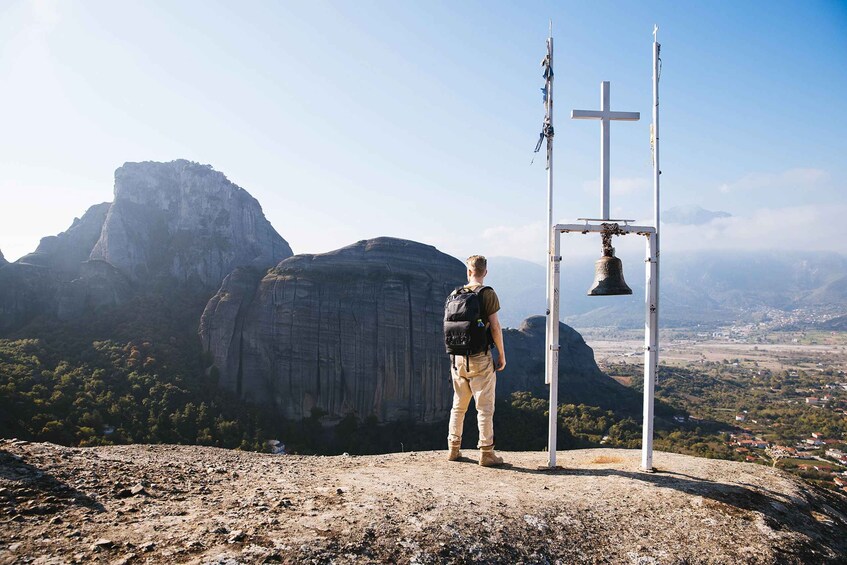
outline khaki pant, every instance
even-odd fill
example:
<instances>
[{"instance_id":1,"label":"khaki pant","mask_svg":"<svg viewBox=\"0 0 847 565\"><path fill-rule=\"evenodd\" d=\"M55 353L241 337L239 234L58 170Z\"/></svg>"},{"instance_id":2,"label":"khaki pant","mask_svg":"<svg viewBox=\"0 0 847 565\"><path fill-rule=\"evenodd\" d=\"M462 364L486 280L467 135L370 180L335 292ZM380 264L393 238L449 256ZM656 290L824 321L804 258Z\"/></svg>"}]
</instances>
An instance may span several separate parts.
<instances>
[{"instance_id":1,"label":"khaki pant","mask_svg":"<svg viewBox=\"0 0 847 565\"><path fill-rule=\"evenodd\" d=\"M454 394L449 424L448 441L453 442L460 442L462 434L465 415L472 397L475 401L477 412L477 420L479 431L479 440L478 447L494 446L493 419L495 403L496 374L491 353L489 351L468 357L460 356L451 357L451 371Z\"/></svg>"}]
</instances>

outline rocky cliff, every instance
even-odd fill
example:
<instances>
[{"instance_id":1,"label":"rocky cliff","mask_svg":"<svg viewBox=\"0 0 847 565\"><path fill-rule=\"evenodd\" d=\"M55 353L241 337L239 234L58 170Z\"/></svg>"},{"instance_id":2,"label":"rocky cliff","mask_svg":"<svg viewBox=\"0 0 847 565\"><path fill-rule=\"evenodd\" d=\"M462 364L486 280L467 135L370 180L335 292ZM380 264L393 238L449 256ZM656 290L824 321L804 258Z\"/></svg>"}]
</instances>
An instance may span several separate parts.
<instances>
[{"instance_id":1,"label":"rocky cliff","mask_svg":"<svg viewBox=\"0 0 847 565\"><path fill-rule=\"evenodd\" d=\"M559 323L559 395L560 403L585 404L632 414L638 413L642 399L640 394L620 384L603 373L596 364L593 351L578 332L565 324ZM544 384L546 334L546 319L542 316L533 316L523 321L518 329L504 329L504 342L507 353L507 368L498 375L497 392L499 398L516 391L529 391L542 398L547 398L550 389Z\"/></svg>"},{"instance_id":2,"label":"rocky cliff","mask_svg":"<svg viewBox=\"0 0 847 565\"><path fill-rule=\"evenodd\" d=\"M547 461L546 452L504 453L506 468L482 468L473 460L479 453L469 450L462 461L447 463L444 452L412 452L360 457L319 457L272 455L191 446L145 445L78 448L0 441L0 514L3 518L0 563L363 563L488 563L771 564L844 563L847 558L847 496L821 489L767 466L656 452L656 473L640 472L638 450L595 449L559 452L557 471L538 470Z\"/></svg>"},{"instance_id":3,"label":"rocky cliff","mask_svg":"<svg viewBox=\"0 0 847 565\"><path fill-rule=\"evenodd\" d=\"M276 405L286 417L297 419L308 416L315 407L337 418L352 412L363 418L374 413L382 422L407 418L426 423L446 417L452 391L449 379L449 367L443 344L443 302L448 293L465 280L463 263L427 245L399 239L377 238L319 255L298 255L281 262L265 276L252 270L239 270L226 278L219 292L209 302L201 319L200 335L219 372L221 384L246 398Z\"/></svg>"},{"instance_id":4,"label":"rocky cliff","mask_svg":"<svg viewBox=\"0 0 847 565\"><path fill-rule=\"evenodd\" d=\"M204 347L211 354L222 385L251 400L276 405L286 417L297 419L308 416L314 407L336 418L352 412L361 418L374 414L383 422L407 418L420 422L437 421L448 417L452 395L448 359L443 346L443 306L446 295L465 280L463 264L427 245L387 237L361 242L329 254L296 256L282 262L265 276L256 270L240 269L229 275L205 309L199 328ZM594 362L593 353L578 333L561 323L560 388L563 402L585 403L604 407L638 409L640 396L604 375ZM530 391L543 396L547 394L544 378L545 321L541 316L527 319L518 330L508 329L503 332L509 365L498 379L498 394L501 399L516 391Z\"/></svg>"},{"instance_id":5,"label":"rocky cliff","mask_svg":"<svg viewBox=\"0 0 847 565\"><path fill-rule=\"evenodd\" d=\"M19 327L38 316L57 313L57 292L80 275L83 263L88 260L91 251L99 237L110 203L102 203L89 208L81 218L75 218L68 230L57 235L44 237L35 251L24 256L12 263L0 261L0 332Z\"/></svg>"},{"instance_id":6,"label":"rocky cliff","mask_svg":"<svg viewBox=\"0 0 847 565\"><path fill-rule=\"evenodd\" d=\"M166 275L183 282L216 289L224 277L238 266L268 267L293 254L290 247L266 219L258 202L244 190L230 182L223 174L207 166L183 160L167 163L127 163L115 171L115 199L108 211L100 236L90 253L90 258L105 260L136 281Z\"/></svg>"},{"instance_id":7,"label":"rocky cliff","mask_svg":"<svg viewBox=\"0 0 847 565\"><path fill-rule=\"evenodd\" d=\"M227 274L237 267L267 268L292 255L290 247L265 218L259 203L245 191L208 166L181 160L168 163L126 163L115 172L114 202L92 206L63 233L43 238L36 250L13 263L0 260L0 333L17 328L42 315L73 318L102 306L113 306L123 303L139 291L166 288L171 293L176 286L187 292L212 294Z\"/></svg>"},{"instance_id":8,"label":"rocky cliff","mask_svg":"<svg viewBox=\"0 0 847 565\"><path fill-rule=\"evenodd\" d=\"M73 280L80 272L82 263L88 260L92 250L100 238L104 223L111 205L107 202L91 206L81 218L74 218L72 225L65 231L55 236L49 236L42 238L36 250L20 258L16 263L39 266L50 269L50 275L59 280Z\"/></svg>"}]
</instances>

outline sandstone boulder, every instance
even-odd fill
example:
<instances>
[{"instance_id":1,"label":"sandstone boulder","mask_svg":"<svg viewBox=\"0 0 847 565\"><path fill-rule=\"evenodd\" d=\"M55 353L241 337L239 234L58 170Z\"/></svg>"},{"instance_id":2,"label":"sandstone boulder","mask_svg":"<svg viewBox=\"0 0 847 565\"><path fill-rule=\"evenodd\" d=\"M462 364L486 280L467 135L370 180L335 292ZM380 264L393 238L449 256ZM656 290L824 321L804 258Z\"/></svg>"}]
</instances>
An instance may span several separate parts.
<instances>
[{"instance_id":1,"label":"sandstone boulder","mask_svg":"<svg viewBox=\"0 0 847 565\"><path fill-rule=\"evenodd\" d=\"M443 304L450 291L465 281L463 264L423 243L381 237L321 255L298 255L284 261L265 275L257 270L239 269L229 275L205 309L199 329L204 348L210 353L221 385L245 398L276 406L286 418L298 419L309 416L314 407L336 419L352 413L362 418L375 414L381 421L411 419L420 422L441 421L449 416L452 394L449 364L443 341ZM593 352L575 330L560 324L560 401L637 411L641 397L603 374L594 361ZM544 383L545 321L541 316L527 319L519 329L504 329L508 366L498 378L498 399L517 391L529 391L545 397L548 390Z\"/></svg>"},{"instance_id":2,"label":"sandstone boulder","mask_svg":"<svg viewBox=\"0 0 847 565\"><path fill-rule=\"evenodd\" d=\"M276 405L284 416L295 419L309 416L313 407L338 418L352 412L362 418L374 414L382 421L406 419L429 423L447 417L452 389L449 378L449 366L443 343L443 303L450 291L465 281L463 263L430 246L400 239L376 238L321 255L298 255L283 261L262 278L254 272L238 271L228 276L218 294L209 301L201 321L200 334L220 373L220 384L249 399Z\"/></svg>"},{"instance_id":3,"label":"sandstone boulder","mask_svg":"<svg viewBox=\"0 0 847 565\"><path fill-rule=\"evenodd\" d=\"M591 405L635 415L640 412L641 395L604 374L596 364L593 351L578 332L564 323L559 323L559 403ZM504 329L504 340L508 361L506 369L498 375L497 392L499 399L515 391L528 391L542 398L549 397L549 388L544 383L546 332L546 320L544 316L533 316L523 321L518 329Z\"/></svg>"}]
</instances>

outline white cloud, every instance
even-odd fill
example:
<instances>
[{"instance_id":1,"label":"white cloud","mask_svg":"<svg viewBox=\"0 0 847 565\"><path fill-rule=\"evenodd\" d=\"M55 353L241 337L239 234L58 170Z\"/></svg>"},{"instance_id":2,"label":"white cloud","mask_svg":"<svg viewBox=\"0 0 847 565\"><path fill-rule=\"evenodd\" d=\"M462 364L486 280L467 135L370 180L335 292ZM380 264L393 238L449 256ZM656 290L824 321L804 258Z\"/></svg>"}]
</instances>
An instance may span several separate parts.
<instances>
[{"instance_id":1,"label":"white cloud","mask_svg":"<svg viewBox=\"0 0 847 565\"><path fill-rule=\"evenodd\" d=\"M751 173L732 183L725 183L719 186L719 191L725 193L755 190L765 188L777 189L789 187L794 188L803 188L817 185L829 179L829 173L825 170L813 168L796 168L777 173Z\"/></svg>"},{"instance_id":2,"label":"white cloud","mask_svg":"<svg viewBox=\"0 0 847 565\"><path fill-rule=\"evenodd\" d=\"M794 207L759 209L746 216L736 216L715 219L707 224L696 226L668 224L663 226L661 243L663 248L678 250L735 249L742 250L761 250L768 249L846 252L847 248L844 232L839 222L832 219L847 215L847 206L806 205Z\"/></svg>"},{"instance_id":3,"label":"white cloud","mask_svg":"<svg viewBox=\"0 0 847 565\"><path fill-rule=\"evenodd\" d=\"M30 5L34 24L46 32L52 31L59 22L60 18L57 3L53 0L30 0Z\"/></svg>"},{"instance_id":4,"label":"white cloud","mask_svg":"<svg viewBox=\"0 0 847 565\"><path fill-rule=\"evenodd\" d=\"M670 253L703 250L793 250L847 252L846 237L839 223L832 219L847 216L847 205L828 206L822 205L807 205L794 207L759 209L746 216L736 216L715 219L704 225L694 226L673 224L663 225L661 243L662 249ZM537 222L518 226L501 225L487 228L477 240L464 240L461 250L456 249L453 254L459 256L480 252L493 256L510 256L543 263L546 256L543 222ZM563 257L572 258L597 255L599 248L598 237L562 236L560 251ZM617 239L615 244L620 256L629 255L636 257L643 253L644 245L642 238L626 238Z\"/></svg>"},{"instance_id":5,"label":"white cloud","mask_svg":"<svg viewBox=\"0 0 847 565\"><path fill-rule=\"evenodd\" d=\"M543 258L546 251L544 222L535 222L520 226L496 226L485 229L482 234L483 246L490 249L489 255L511 256L532 260Z\"/></svg>"}]
</instances>

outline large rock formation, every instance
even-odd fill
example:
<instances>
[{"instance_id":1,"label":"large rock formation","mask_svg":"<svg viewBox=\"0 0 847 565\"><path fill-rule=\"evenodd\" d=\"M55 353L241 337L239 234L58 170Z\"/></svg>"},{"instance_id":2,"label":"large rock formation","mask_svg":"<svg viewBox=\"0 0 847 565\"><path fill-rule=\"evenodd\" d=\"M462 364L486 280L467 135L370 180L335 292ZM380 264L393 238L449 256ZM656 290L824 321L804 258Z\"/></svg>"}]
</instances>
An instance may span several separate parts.
<instances>
[{"instance_id":1,"label":"large rock formation","mask_svg":"<svg viewBox=\"0 0 847 565\"><path fill-rule=\"evenodd\" d=\"M273 228L264 215L258 202L244 190L230 182L224 175L209 166L178 160L168 163L127 163L115 171L115 200L108 212L99 238L90 254L90 258L106 260L136 281L166 275L187 283L196 283L209 288L216 288L224 277L238 266L268 267L293 254L289 245Z\"/></svg>"},{"instance_id":2,"label":"large rock formation","mask_svg":"<svg viewBox=\"0 0 847 565\"><path fill-rule=\"evenodd\" d=\"M449 361L443 346L443 306L446 295L464 281L464 267L459 261L423 244L388 238L364 241L324 255L303 255L286 259L263 278L260 271L239 269L226 278L219 292L208 304L201 320L200 334L220 376L220 384L249 399L276 405L286 417L296 419L308 416L314 407L334 417L376 415L382 422L406 418L428 423L448 417L452 393L449 375ZM594 362L593 353L577 332L561 324L560 378L563 402L586 403L611 408L638 408L637 395L604 375ZM526 320L519 330L506 329L504 335L509 365L498 380L498 396L521 390L546 395L544 380L544 318L537 317Z\"/></svg>"},{"instance_id":3,"label":"large rock formation","mask_svg":"<svg viewBox=\"0 0 847 565\"><path fill-rule=\"evenodd\" d=\"M0 253L0 267L4 266L4 265L8 264L8 262L5 258L1 250Z\"/></svg>"},{"instance_id":4,"label":"large rock formation","mask_svg":"<svg viewBox=\"0 0 847 565\"><path fill-rule=\"evenodd\" d=\"M79 316L96 308L121 304L140 290L171 291L176 284L188 291L212 294L227 274L241 266L267 268L292 255L290 247L265 218L258 202L244 190L235 185L209 166L178 160L168 163L127 163L115 172L115 202L93 205L62 234L43 238L36 250L13 263L0 260L0 333L19 328L40 315L54 315L65 319Z\"/></svg>"},{"instance_id":5,"label":"large rock formation","mask_svg":"<svg viewBox=\"0 0 847 565\"><path fill-rule=\"evenodd\" d=\"M596 364L593 352L578 332L564 323L559 323L559 403L584 404L616 410L622 413L636 414L640 407L641 395L604 374ZM540 397L547 397L550 389L544 384L546 333L546 319L542 316L533 316L523 321L518 329L504 329L504 343L507 354L507 368L498 375L497 392L499 397L518 391L529 391Z\"/></svg>"},{"instance_id":6,"label":"large rock formation","mask_svg":"<svg viewBox=\"0 0 847 565\"><path fill-rule=\"evenodd\" d=\"M201 320L200 335L220 374L220 384L249 399L275 404L284 416L295 419L309 416L314 407L336 417L352 413L363 417L373 414L383 421L407 419L428 423L446 417L452 392L448 361L443 344L443 302L448 293L465 280L463 263L427 245L391 238L377 238L321 255L299 255L285 260L265 276L247 270L237 271L226 278L220 291L209 302Z\"/></svg>"}]
</instances>

